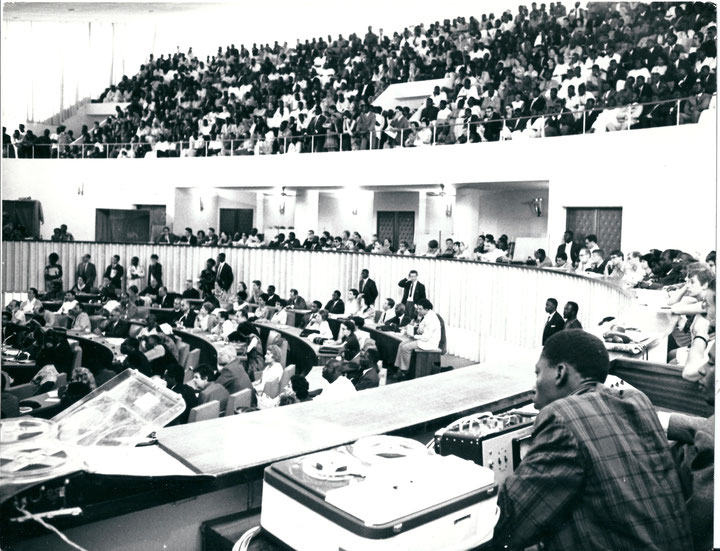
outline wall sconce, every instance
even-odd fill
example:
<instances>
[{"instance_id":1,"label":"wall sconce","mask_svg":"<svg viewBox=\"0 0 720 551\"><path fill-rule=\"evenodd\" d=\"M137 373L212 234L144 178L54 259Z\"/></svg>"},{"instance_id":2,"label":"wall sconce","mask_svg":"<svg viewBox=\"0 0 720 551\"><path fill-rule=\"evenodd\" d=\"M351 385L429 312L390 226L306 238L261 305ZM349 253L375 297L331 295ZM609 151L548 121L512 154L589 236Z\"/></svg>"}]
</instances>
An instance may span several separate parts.
<instances>
[{"instance_id":1,"label":"wall sconce","mask_svg":"<svg viewBox=\"0 0 720 551\"><path fill-rule=\"evenodd\" d=\"M204 211L204 204L201 196L199 199L199 209L200 211Z\"/></svg>"},{"instance_id":2,"label":"wall sconce","mask_svg":"<svg viewBox=\"0 0 720 551\"><path fill-rule=\"evenodd\" d=\"M535 213L539 218L542 214L542 204L543 200L541 197L537 197L532 200L531 205Z\"/></svg>"},{"instance_id":3,"label":"wall sconce","mask_svg":"<svg viewBox=\"0 0 720 551\"><path fill-rule=\"evenodd\" d=\"M77 194L80 195L84 195L84 183L82 183L78 186L77 190Z\"/></svg>"},{"instance_id":4,"label":"wall sconce","mask_svg":"<svg viewBox=\"0 0 720 551\"><path fill-rule=\"evenodd\" d=\"M445 213L446 217L451 217L452 215L453 200L453 196L446 193L444 184L440 184L441 191L436 195L443 198L445 202ZM429 195L435 195L430 193Z\"/></svg>"},{"instance_id":5,"label":"wall sconce","mask_svg":"<svg viewBox=\"0 0 720 551\"><path fill-rule=\"evenodd\" d=\"M285 189L286 189L283 185L280 196L282 196L281 197L279 205L279 213L284 216L286 204L285 203L285 198L287 195Z\"/></svg>"},{"instance_id":6,"label":"wall sconce","mask_svg":"<svg viewBox=\"0 0 720 551\"><path fill-rule=\"evenodd\" d=\"M358 213L358 212L357 208L353 208L352 213L352 215L357 215Z\"/></svg>"}]
</instances>

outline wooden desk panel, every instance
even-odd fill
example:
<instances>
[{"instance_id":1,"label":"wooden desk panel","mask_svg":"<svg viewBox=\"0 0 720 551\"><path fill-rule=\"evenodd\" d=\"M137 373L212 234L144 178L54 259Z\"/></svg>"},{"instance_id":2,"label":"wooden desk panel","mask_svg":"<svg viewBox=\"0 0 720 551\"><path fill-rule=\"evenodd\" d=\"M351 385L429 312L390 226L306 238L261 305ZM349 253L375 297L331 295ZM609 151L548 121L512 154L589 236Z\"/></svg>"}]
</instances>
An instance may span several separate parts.
<instances>
[{"instance_id":1,"label":"wooden desk panel","mask_svg":"<svg viewBox=\"0 0 720 551\"><path fill-rule=\"evenodd\" d=\"M354 441L361 437L387 433L452 415L457 415L476 410L496 410L512 406L524 400L530 400L534 374L531 366L521 370L510 370L501 365L492 367L473 366L437 375L363 391L341 400L313 401L182 426L162 429L157 433L159 444L170 453L204 474L219 475L252 467Z\"/></svg>"}]
</instances>

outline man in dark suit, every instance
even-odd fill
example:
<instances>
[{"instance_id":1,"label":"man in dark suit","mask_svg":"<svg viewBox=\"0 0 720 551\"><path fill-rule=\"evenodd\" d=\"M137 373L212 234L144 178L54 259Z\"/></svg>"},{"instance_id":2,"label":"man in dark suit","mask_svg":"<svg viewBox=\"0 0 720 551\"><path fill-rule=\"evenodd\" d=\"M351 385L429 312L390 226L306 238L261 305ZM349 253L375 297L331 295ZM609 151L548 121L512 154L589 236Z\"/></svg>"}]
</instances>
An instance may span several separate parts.
<instances>
[{"instance_id":1,"label":"man in dark suit","mask_svg":"<svg viewBox=\"0 0 720 551\"><path fill-rule=\"evenodd\" d=\"M112 285L117 289L122 289L122 281L124 274L124 268L119 264L120 256L115 254L112 258L110 266L108 265L104 273L104 277L108 278Z\"/></svg>"},{"instance_id":2,"label":"man in dark suit","mask_svg":"<svg viewBox=\"0 0 720 551\"><path fill-rule=\"evenodd\" d=\"M175 322L176 327L193 328L195 323L196 316L196 312L192 309L188 300L183 299L181 303L181 309L183 313Z\"/></svg>"},{"instance_id":3,"label":"man in dark suit","mask_svg":"<svg viewBox=\"0 0 720 551\"><path fill-rule=\"evenodd\" d=\"M297 289L290 289L290 297L287 302L288 306L294 309L302 310L307 309L307 304L303 297L299 296Z\"/></svg>"},{"instance_id":4,"label":"man in dark suit","mask_svg":"<svg viewBox=\"0 0 720 551\"><path fill-rule=\"evenodd\" d=\"M158 261L158 254L152 254L150 258L150 263L148 267L148 286L151 286L151 282L153 278L154 278L158 286L162 286L162 265Z\"/></svg>"},{"instance_id":5,"label":"man in dark suit","mask_svg":"<svg viewBox=\"0 0 720 551\"><path fill-rule=\"evenodd\" d=\"M345 311L345 307L344 303L341 298L341 294L339 290L335 290L333 293L332 298L325 306L325 310L327 310L329 314L343 314Z\"/></svg>"},{"instance_id":6,"label":"man in dark suit","mask_svg":"<svg viewBox=\"0 0 720 551\"><path fill-rule=\"evenodd\" d=\"M129 331L129 323L121 319L121 311L116 308L110 313L110 317L106 320L96 332L100 333L106 337L115 338L124 338L128 337Z\"/></svg>"},{"instance_id":7,"label":"man in dark suit","mask_svg":"<svg viewBox=\"0 0 720 551\"><path fill-rule=\"evenodd\" d=\"M562 252L566 254L567 258L575 265L578 261L581 245L574 242L574 236L573 231L567 230L564 234L563 243L558 246L556 257Z\"/></svg>"},{"instance_id":8,"label":"man in dark suit","mask_svg":"<svg viewBox=\"0 0 720 551\"><path fill-rule=\"evenodd\" d=\"M240 360L230 358L222 349L218 354L218 360L220 368L220 375L215 381L224 387L231 394L247 389L253 390L252 383Z\"/></svg>"},{"instance_id":9,"label":"man in dark suit","mask_svg":"<svg viewBox=\"0 0 720 551\"><path fill-rule=\"evenodd\" d=\"M225 292L229 292L230 289L234 280L233 272L230 266L226 262L226 257L225 253L219 253L217 261L216 282L219 287Z\"/></svg>"},{"instance_id":10,"label":"man in dark suit","mask_svg":"<svg viewBox=\"0 0 720 551\"><path fill-rule=\"evenodd\" d=\"M565 317L564 324L564 329L582 329L581 322L577 318L579 307L576 302L568 301L564 308L563 316Z\"/></svg>"},{"instance_id":11,"label":"man in dark suit","mask_svg":"<svg viewBox=\"0 0 720 551\"><path fill-rule=\"evenodd\" d=\"M176 240L176 236L170 232L170 227L165 226L160 234L156 240L156 244L173 244Z\"/></svg>"},{"instance_id":12,"label":"man in dark suit","mask_svg":"<svg viewBox=\"0 0 720 551\"><path fill-rule=\"evenodd\" d=\"M543 346L550 337L564 328L564 321L561 315L557 311L558 301L554 298L548 298L545 307L545 311L548 315L548 317L543 330L542 342Z\"/></svg>"},{"instance_id":13,"label":"man in dark suit","mask_svg":"<svg viewBox=\"0 0 720 551\"><path fill-rule=\"evenodd\" d=\"M267 290L268 299L265 301L267 306L275 307L276 306L284 307L285 305L284 301L275 293L276 289L275 289L274 285L268 285Z\"/></svg>"},{"instance_id":14,"label":"man in dark suit","mask_svg":"<svg viewBox=\"0 0 720 551\"><path fill-rule=\"evenodd\" d=\"M385 325L389 327L396 327L401 328L406 326L410 323L411 319L408 314L407 316L405 304L399 303L394 306L395 316L386 321Z\"/></svg>"},{"instance_id":15,"label":"man in dark suit","mask_svg":"<svg viewBox=\"0 0 720 551\"><path fill-rule=\"evenodd\" d=\"M366 268L361 271L361 277L358 289L360 294L362 294L366 305L374 305L378 295L378 292L376 284L373 280L369 278L369 272Z\"/></svg>"},{"instance_id":16,"label":"man in dark suit","mask_svg":"<svg viewBox=\"0 0 720 551\"><path fill-rule=\"evenodd\" d=\"M78 277L83 277L84 280L88 288L93 288L97 275L95 266L91 261L90 263L91 255L87 254L82 257L82 262L78 266L76 271L75 280L77 281Z\"/></svg>"},{"instance_id":17,"label":"man in dark suit","mask_svg":"<svg viewBox=\"0 0 720 551\"><path fill-rule=\"evenodd\" d=\"M190 410L198 405L198 400L194 390L183 382L185 372L181 365L174 364L167 367L163 377L167 384L168 389L181 395L186 405L185 410L169 425L185 424L188 420Z\"/></svg>"},{"instance_id":18,"label":"man in dark suit","mask_svg":"<svg viewBox=\"0 0 720 551\"><path fill-rule=\"evenodd\" d=\"M168 309L173 308L174 304L174 299L176 295L169 293L166 287L162 286L158 288L157 297L154 302L158 308L163 308Z\"/></svg>"},{"instance_id":19,"label":"man in dark suit","mask_svg":"<svg viewBox=\"0 0 720 551\"><path fill-rule=\"evenodd\" d=\"M425 287L422 283L418 282L418 272L412 269L409 273L408 278L403 278L398 284L399 287L403 288L403 296L401 302L405 305L407 314L410 318L414 317L415 309L415 304L422 300L426 300L426 294Z\"/></svg>"},{"instance_id":20,"label":"man in dark suit","mask_svg":"<svg viewBox=\"0 0 720 551\"><path fill-rule=\"evenodd\" d=\"M355 383L355 387L357 391L378 387L379 385L379 379L378 370L372 360L373 356L370 356L363 352L360 357L359 363L360 367L360 375Z\"/></svg>"},{"instance_id":21,"label":"man in dark suit","mask_svg":"<svg viewBox=\"0 0 720 551\"><path fill-rule=\"evenodd\" d=\"M182 294L182 298L195 299L200 299L200 290L193 288L193 279L186 279L186 287Z\"/></svg>"}]
</instances>

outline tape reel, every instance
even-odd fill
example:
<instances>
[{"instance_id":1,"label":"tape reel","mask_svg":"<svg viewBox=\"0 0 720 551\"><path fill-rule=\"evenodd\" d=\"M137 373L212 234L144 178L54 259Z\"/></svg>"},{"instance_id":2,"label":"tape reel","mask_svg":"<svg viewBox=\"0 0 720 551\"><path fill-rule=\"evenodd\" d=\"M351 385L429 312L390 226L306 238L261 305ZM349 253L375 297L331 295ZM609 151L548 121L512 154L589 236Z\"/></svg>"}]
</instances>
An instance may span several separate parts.
<instances>
[{"instance_id":1,"label":"tape reel","mask_svg":"<svg viewBox=\"0 0 720 551\"><path fill-rule=\"evenodd\" d=\"M0 422L0 441L3 447L11 446L19 444L24 445L46 439L53 438L57 435L57 427L55 423L51 421L38 418L28 417L7 419Z\"/></svg>"},{"instance_id":2,"label":"tape reel","mask_svg":"<svg viewBox=\"0 0 720 551\"><path fill-rule=\"evenodd\" d=\"M362 461L371 464L375 464L389 460L410 458L428 454L426 447L420 442L408 438L380 435L360 439L351 446L353 455Z\"/></svg>"},{"instance_id":3,"label":"tape reel","mask_svg":"<svg viewBox=\"0 0 720 551\"><path fill-rule=\"evenodd\" d=\"M0 478L6 482L19 482L26 483L36 479L40 480L59 475L70 459L68 451L57 443L50 441L42 441L35 445L31 443L5 447L0 450Z\"/></svg>"}]
</instances>

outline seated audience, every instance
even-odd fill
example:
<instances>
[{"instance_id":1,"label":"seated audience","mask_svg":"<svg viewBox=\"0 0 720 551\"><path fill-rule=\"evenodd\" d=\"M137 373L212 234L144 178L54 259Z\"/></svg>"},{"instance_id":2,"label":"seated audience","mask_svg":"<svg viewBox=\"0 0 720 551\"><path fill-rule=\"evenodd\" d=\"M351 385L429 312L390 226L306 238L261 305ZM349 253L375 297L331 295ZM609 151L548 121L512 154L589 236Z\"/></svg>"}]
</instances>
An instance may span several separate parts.
<instances>
[{"instance_id":1,"label":"seated audience","mask_svg":"<svg viewBox=\"0 0 720 551\"><path fill-rule=\"evenodd\" d=\"M378 363L376 350L371 349L361 353L359 360L360 371L359 378L355 381L354 385L357 391L378 387L379 386Z\"/></svg>"},{"instance_id":2,"label":"seated audience","mask_svg":"<svg viewBox=\"0 0 720 551\"><path fill-rule=\"evenodd\" d=\"M152 377L153 374L151 369L149 360L140 349L140 342L137 338L129 337L121 344L120 351L125 357L122 363L122 369L134 369L148 377Z\"/></svg>"},{"instance_id":3,"label":"seated audience","mask_svg":"<svg viewBox=\"0 0 720 551\"><path fill-rule=\"evenodd\" d=\"M343 371L343 363L338 360L331 360L323 367L322 376L330 384L324 388L321 395L315 399L321 401L336 400L342 400L354 394L357 391L351 381L344 376Z\"/></svg>"},{"instance_id":4,"label":"seated audience","mask_svg":"<svg viewBox=\"0 0 720 551\"><path fill-rule=\"evenodd\" d=\"M249 389L253 389L252 383L247 373L237 357L237 353L234 347L230 346L226 346L218 351L218 363L220 374L216 382L226 388L231 395L242 390Z\"/></svg>"},{"instance_id":5,"label":"seated audience","mask_svg":"<svg viewBox=\"0 0 720 551\"><path fill-rule=\"evenodd\" d=\"M340 290L334 290L332 295L332 299L326 304L324 309L330 314L345 314L345 305L341 298Z\"/></svg>"},{"instance_id":6,"label":"seated audience","mask_svg":"<svg viewBox=\"0 0 720 551\"><path fill-rule=\"evenodd\" d=\"M395 366L399 368L401 377L406 377L410 366L411 352L416 349L427 350L438 349L441 337L441 325L438 317L433 310L433 305L429 300L425 299L415 305L420 323L417 325L408 325L406 333L412 340L401 343L398 349L395 361Z\"/></svg>"},{"instance_id":7,"label":"seated audience","mask_svg":"<svg viewBox=\"0 0 720 551\"><path fill-rule=\"evenodd\" d=\"M217 372L206 364L202 364L193 369L194 374L193 383L199 391L198 400L198 405L202 405L214 401L219 401L219 412L224 412L227 406L227 402L229 398L229 393L226 388L216 382Z\"/></svg>"},{"instance_id":8,"label":"seated audience","mask_svg":"<svg viewBox=\"0 0 720 551\"><path fill-rule=\"evenodd\" d=\"M189 299L200 299L200 290L193 288L193 279L187 279L185 289L182 294L182 298Z\"/></svg>"},{"instance_id":9,"label":"seated audience","mask_svg":"<svg viewBox=\"0 0 720 551\"><path fill-rule=\"evenodd\" d=\"M95 333L104 335L105 337L116 338L127 338L129 331L129 324L121 319L121 310L116 308L110 312L110 317L102 323L95 331Z\"/></svg>"},{"instance_id":10,"label":"seated audience","mask_svg":"<svg viewBox=\"0 0 720 551\"><path fill-rule=\"evenodd\" d=\"M279 347L275 345L268 345L264 360L264 367L258 379L257 373L253 385L257 392L267 394L269 398L275 398L277 394L273 395L266 392L266 386L275 382L279 382L283 373L283 367L280 362L281 358L281 352Z\"/></svg>"},{"instance_id":11,"label":"seated audience","mask_svg":"<svg viewBox=\"0 0 720 551\"><path fill-rule=\"evenodd\" d=\"M185 371L182 366L177 364L168 365L163 377L167 384L167 388L176 393L181 395L185 403L185 410L175 419L169 425L185 424L188 420L190 410L198 405L198 399L193 389L184 383Z\"/></svg>"}]
</instances>

